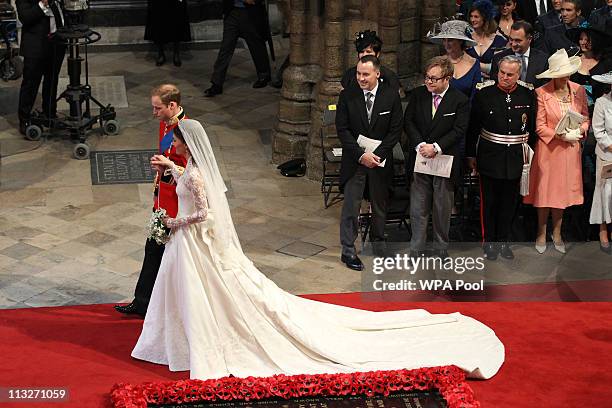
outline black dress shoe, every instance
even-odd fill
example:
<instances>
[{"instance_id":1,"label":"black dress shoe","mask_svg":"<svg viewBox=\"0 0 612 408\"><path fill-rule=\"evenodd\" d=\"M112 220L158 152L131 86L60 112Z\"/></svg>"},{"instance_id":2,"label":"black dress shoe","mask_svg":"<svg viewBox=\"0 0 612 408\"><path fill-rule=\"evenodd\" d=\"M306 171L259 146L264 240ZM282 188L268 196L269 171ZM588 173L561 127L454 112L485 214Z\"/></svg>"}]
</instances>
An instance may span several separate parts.
<instances>
[{"instance_id":1,"label":"black dress shoe","mask_svg":"<svg viewBox=\"0 0 612 408\"><path fill-rule=\"evenodd\" d=\"M612 254L612 245L608 242L606 246L604 246L600 241L600 250L605 253L609 255Z\"/></svg>"},{"instance_id":2,"label":"black dress shoe","mask_svg":"<svg viewBox=\"0 0 612 408\"><path fill-rule=\"evenodd\" d=\"M341 261L346 264L347 267L354 270L358 271L362 271L364 268L364 266L362 262L356 255L351 257L343 255L341 257Z\"/></svg>"},{"instance_id":3,"label":"black dress shoe","mask_svg":"<svg viewBox=\"0 0 612 408\"><path fill-rule=\"evenodd\" d=\"M513 252L508 243L502 243L500 249L500 256L506 259L514 259L514 255Z\"/></svg>"},{"instance_id":4,"label":"black dress shoe","mask_svg":"<svg viewBox=\"0 0 612 408\"><path fill-rule=\"evenodd\" d=\"M116 305L114 306L115 310L121 313L126 314L136 314L142 317L145 317L144 313L140 312L137 305L133 300L132 302L126 305Z\"/></svg>"},{"instance_id":5,"label":"black dress shoe","mask_svg":"<svg viewBox=\"0 0 612 408\"><path fill-rule=\"evenodd\" d=\"M264 79L259 79L254 83L252 87L255 88L261 88L266 87L268 83L270 80L270 78L262 78Z\"/></svg>"},{"instance_id":6,"label":"black dress shoe","mask_svg":"<svg viewBox=\"0 0 612 408\"><path fill-rule=\"evenodd\" d=\"M282 88L283 82L282 78L280 79L276 79L272 81L271 81L269 85L273 87L273 88L280 89Z\"/></svg>"},{"instance_id":7,"label":"black dress shoe","mask_svg":"<svg viewBox=\"0 0 612 408\"><path fill-rule=\"evenodd\" d=\"M156 66L161 66L166 62L166 58L164 53L158 53L158 56L156 60Z\"/></svg>"},{"instance_id":8,"label":"black dress shoe","mask_svg":"<svg viewBox=\"0 0 612 408\"><path fill-rule=\"evenodd\" d=\"M491 260L496 260L498 255L498 249L496 244L492 243L485 243L483 247L484 255L486 259Z\"/></svg>"},{"instance_id":9,"label":"black dress shoe","mask_svg":"<svg viewBox=\"0 0 612 408\"><path fill-rule=\"evenodd\" d=\"M204 91L204 96L207 97L213 97L217 95L222 94L222 88L219 86L215 84L212 84L211 87L210 87Z\"/></svg>"},{"instance_id":10,"label":"black dress shoe","mask_svg":"<svg viewBox=\"0 0 612 408\"><path fill-rule=\"evenodd\" d=\"M180 59L180 54L177 52L175 52L173 58L173 63L176 67L180 67L182 64L181 57Z\"/></svg>"}]
</instances>

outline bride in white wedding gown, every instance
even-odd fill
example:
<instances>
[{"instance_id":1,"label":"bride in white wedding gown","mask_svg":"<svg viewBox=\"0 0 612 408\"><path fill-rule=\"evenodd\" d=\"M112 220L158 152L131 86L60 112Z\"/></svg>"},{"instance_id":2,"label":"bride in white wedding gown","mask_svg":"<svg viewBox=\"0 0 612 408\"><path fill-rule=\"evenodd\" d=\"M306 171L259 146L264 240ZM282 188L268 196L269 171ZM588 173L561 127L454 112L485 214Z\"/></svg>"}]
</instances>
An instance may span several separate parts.
<instances>
[{"instance_id":1,"label":"bride in white wedding gown","mask_svg":"<svg viewBox=\"0 0 612 408\"><path fill-rule=\"evenodd\" d=\"M182 120L175 135L176 152L184 151L189 160L182 176L173 163L161 156L154 156L153 164L170 167L177 182L179 211L176 219L167 219L166 223L173 231L165 250L140 337L132 353L135 358L168 366L171 371L190 370L190 378L209 379L233 375L237 377L351 372L456 365L474 378L489 378L496 374L504 360L504 347L493 331L475 319L459 314L431 314L424 310L377 312L365 311L304 299L285 292L264 276L242 252L231 218L223 184L206 132L198 121Z\"/></svg>"}]
</instances>

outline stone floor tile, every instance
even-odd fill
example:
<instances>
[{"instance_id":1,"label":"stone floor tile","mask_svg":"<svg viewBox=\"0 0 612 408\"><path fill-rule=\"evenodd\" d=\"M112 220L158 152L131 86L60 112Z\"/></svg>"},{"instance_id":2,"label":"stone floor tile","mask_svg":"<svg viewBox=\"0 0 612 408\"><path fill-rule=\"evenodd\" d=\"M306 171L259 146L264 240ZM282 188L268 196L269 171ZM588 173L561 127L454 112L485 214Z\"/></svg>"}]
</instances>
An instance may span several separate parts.
<instances>
[{"instance_id":1,"label":"stone floor tile","mask_svg":"<svg viewBox=\"0 0 612 408\"><path fill-rule=\"evenodd\" d=\"M31 307L45 307L62 306L67 305L74 302L78 302L77 299L68 296L62 292L55 289L50 289L46 291L36 295L24 301L24 304Z\"/></svg>"},{"instance_id":2,"label":"stone floor tile","mask_svg":"<svg viewBox=\"0 0 612 408\"><path fill-rule=\"evenodd\" d=\"M17 243L19 241L15 239L4 235L2 234L4 233L0 232L0 250L4 249Z\"/></svg>"},{"instance_id":3,"label":"stone floor tile","mask_svg":"<svg viewBox=\"0 0 612 408\"><path fill-rule=\"evenodd\" d=\"M23 242L30 245L46 250L69 241L70 240L65 237L51 234L44 232L30 238L21 239Z\"/></svg>"},{"instance_id":4,"label":"stone floor tile","mask_svg":"<svg viewBox=\"0 0 612 408\"><path fill-rule=\"evenodd\" d=\"M106 244L112 243L113 241L117 240L117 237L113 235L107 234L103 232L97 231L92 232L79 237L78 240L80 243L98 248Z\"/></svg>"},{"instance_id":5,"label":"stone floor tile","mask_svg":"<svg viewBox=\"0 0 612 408\"><path fill-rule=\"evenodd\" d=\"M21 302L25 301L30 298L43 292L44 290L32 285L23 283L19 281L1 288L0 289L0 296L4 296L6 298L15 302Z\"/></svg>"},{"instance_id":6,"label":"stone floor tile","mask_svg":"<svg viewBox=\"0 0 612 408\"><path fill-rule=\"evenodd\" d=\"M7 247L0 251L0 254L10 257L17 260L22 260L28 257L39 253L43 249L21 242L19 242L11 246Z\"/></svg>"},{"instance_id":7,"label":"stone floor tile","mask_svg":"<svg viewBox=\"0 0 612 408\"><path fill-rule=\"evenodd\" d=\"M301 241L296 241L276 250L278 252L284 254L298 257L306 259L315 255L321 252L326 249L325 247Z\"/></svg>"}]
</instances>

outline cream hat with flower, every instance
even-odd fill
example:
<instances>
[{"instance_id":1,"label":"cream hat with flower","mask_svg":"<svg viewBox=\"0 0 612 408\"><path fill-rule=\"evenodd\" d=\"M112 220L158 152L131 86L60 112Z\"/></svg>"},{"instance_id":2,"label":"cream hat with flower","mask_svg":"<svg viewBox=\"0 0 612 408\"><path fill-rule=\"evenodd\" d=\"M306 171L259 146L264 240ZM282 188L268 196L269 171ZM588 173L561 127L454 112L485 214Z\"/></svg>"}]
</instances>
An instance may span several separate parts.
<instances>
[{"instance_id":1,"label":"cream hat with flower","mask_svg":"<svg viewBox=\"0 0 612 408\"><path fill-rule=\"evenodd\" d=\"M578 71L581 65L581 60L579 56L575 56L569 57L565 49L559 49L554 54L549 57L548 61L549 69L535 76L539 79L546 78L557 78L568 77Z\"/></svg>"}]
</instances>

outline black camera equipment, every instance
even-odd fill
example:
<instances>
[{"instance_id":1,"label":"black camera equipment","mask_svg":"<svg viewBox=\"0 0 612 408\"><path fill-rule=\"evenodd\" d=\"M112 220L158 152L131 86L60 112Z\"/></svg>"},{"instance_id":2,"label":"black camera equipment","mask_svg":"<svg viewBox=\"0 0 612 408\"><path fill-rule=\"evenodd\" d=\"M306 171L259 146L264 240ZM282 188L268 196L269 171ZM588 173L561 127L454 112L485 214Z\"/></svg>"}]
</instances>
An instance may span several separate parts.
<instances>
[{"instance_id":1,"label":"black camera equipment","mask_svg":"<svg viewBox=\"0 0 612 408\"><path fill-rule=\"evenodd\" d=\"M57 2L61 7L64 17L64 26L58 29L54 38L58 42L66 45L68 54L67 63L69 82L66 90L59 95L58 100L65 99L69 106L69 115L55 118L48 118L39 113L32 115L29 125L26 129L26 138L30 140L40 140L43 127L48 127L51 134L67 130L76 144L73 150L73 154L76 159L88 159L90 154L90 148L86 141L88 133L98 121L103 134L115 135L119 133L120 127L114 108L109 104L104 106L92 96L89 81L87 46L100 40L100 34L90 29L85 22L85 12L89 7L88 0L51 0ZM81 84L81 62L85 62L85 84ZM91 115L91 101L99 107L99 115ZM85 52L84 59L79 53L82 46Z\"/></svg>"},{"instance_id":2,"label":"black camera equipment","mask_svg":"<svg viewBox=\"0 0 612 408\"><path fill-rule=\"evenodd\" d=\"M16 13L10 2L0 2L0 32L2 43L0 50L5 49L0 54L0 77L5 81L17 79L21 77L23 70L23 61L18 55L18 48L16 47L17 39L17 26Z\"/></svg>"}]
</instances>

